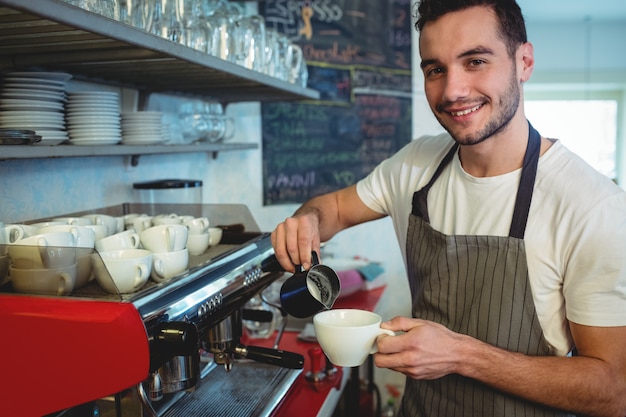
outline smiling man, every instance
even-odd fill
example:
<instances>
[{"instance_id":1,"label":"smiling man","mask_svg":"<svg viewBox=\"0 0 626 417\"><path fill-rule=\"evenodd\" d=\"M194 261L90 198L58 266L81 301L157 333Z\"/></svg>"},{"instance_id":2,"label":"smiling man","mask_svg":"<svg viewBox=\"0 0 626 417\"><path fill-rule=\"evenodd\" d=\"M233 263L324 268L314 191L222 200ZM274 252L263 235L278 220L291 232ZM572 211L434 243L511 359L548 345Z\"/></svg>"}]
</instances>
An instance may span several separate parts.
<instances>
[{"instance_id":1,"label":"smiling man","mask_svg":"<svg viewBox=\"0 0 626 417\"><path fill-rule=\"evenodd\" d=\"M554 139L543 138L525 118L523 102L523 85L531 76L534 64L533 46L528 42L522 12L514 0L421 0L417 26L426 97L433 113L448 133L415 139L354 186L309 200L274 230L272 237L277 258L286 269L294 271L294 265L310 265L310 252L344 228L391 215L405 259L412 298L412 318L397 317L381 326L400 333L397 337L379 337L375 365L393 369L408 376L399 416L562 416L567 415L626 416L626 193Z\"/></svg>"}]
</instances>

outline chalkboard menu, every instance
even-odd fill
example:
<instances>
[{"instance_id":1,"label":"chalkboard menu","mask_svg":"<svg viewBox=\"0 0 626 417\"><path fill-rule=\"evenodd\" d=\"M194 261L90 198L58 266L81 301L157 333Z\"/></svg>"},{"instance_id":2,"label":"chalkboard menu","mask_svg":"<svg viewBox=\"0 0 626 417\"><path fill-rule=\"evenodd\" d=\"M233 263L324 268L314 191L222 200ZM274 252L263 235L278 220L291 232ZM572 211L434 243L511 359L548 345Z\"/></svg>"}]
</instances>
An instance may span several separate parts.
<instances>
[{"instance_id":1,"label":"chalkboard menu","mask_svg":"<svg viewBox=\"0 0 626 417\"><path fill-rule=\"evenodd\" d=\"M351 185L368 174L379 163L394 153L411 140L411 9L410 0L314 0L308 1L274 0L264 2L262 7L267 26L285 34L302 48L309 72L308 87L320 91L320 101L262 103L263 166L264 172L264 205L301 203L312 197Z\"/></svg>"}]
</instances>

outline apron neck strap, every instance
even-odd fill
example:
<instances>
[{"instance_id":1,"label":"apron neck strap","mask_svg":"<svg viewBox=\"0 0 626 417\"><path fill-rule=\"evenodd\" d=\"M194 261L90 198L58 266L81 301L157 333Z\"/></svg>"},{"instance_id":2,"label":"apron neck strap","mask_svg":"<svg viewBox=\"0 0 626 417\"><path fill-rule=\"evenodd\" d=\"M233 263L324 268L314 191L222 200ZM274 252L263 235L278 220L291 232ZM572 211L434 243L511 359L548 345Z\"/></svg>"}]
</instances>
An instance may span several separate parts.
<instances>
[{"instance_id":1,"label":"apron neck strap","mask_svg":"<svg viewBox=\"0 0 626 417\"><path fill-rule=\"evenodd\" d=\"M540 153L541 142L541 138L539 134L529 122L529 127L528 142L523 164L520 181L518 188L510 230L509 236L515 238L523 239L527 223L537 170ZM442 160L428 183L421 189L414 193L412 203L412 213L417 216L428 222L430 221L428 212L427 201L428 192L443 170L450 162L454 156L458 148L458 144L456 142L450 149Z\"/></svg>"},{"instance_id":2,"label":"apron neck strap","mask_svg":"<svg viewBox=\"0 0 626 417\"><path fill-rule=\"evenodd\" d=\"M534 187L540 153L541 142L541 138L539 134L529 122L529 132L528 143L524 159L519 187L518 188L509 236L523 240L527 223Z\"/></svg>"}]
</instances>

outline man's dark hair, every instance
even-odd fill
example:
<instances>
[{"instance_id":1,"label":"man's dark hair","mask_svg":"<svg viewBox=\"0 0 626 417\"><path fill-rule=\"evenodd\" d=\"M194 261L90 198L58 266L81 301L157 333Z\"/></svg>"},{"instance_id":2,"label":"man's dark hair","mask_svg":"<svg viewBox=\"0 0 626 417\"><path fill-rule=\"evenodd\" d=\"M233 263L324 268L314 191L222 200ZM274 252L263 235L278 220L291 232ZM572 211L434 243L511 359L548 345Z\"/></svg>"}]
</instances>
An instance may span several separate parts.
<instances>
[{"instance_id":1,"label":"man's dark hair","mask_svg":"<svg viewBox=\"0 0 626 417\"><path fill-rule=\"evenodd\" d=\"M507 49L510 55L514 56L515 52L519 46L527 41L527 34L524 19L520 8L515 0L420 0L417 10L417 18L415 26L417 30L421 31L427 22L434 21L448 13L463 10L475 6L486 6L491 8L497 17L499 22L499 34L507 45Z\"/></svg>"}]
</instances>

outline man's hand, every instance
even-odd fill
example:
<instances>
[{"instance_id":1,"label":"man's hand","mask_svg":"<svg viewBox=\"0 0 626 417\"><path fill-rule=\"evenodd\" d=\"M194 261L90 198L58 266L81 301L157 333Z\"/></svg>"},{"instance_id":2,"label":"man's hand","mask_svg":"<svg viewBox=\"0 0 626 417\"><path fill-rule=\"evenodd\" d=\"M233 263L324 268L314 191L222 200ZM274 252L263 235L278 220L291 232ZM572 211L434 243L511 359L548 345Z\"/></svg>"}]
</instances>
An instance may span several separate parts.
<instances>
[{"instance_id":1,"label":"man's hand","mask_svg":"<svg viewBox=\"0 0 626 417\"><path fill-rule=\"evenodd\" d=\"M320 249L319 218L317 210L313 209L302 209L293 216L288 218L277 226L271 235L271 239L274 249L276 258L284 269L289 272L295 272L296 265L301 265L304 269L308 269L312 265L311 252L316 251L319 255Z\"/></svg>"},{"instance_id":2,"label":"man's hand","mask_svg":"<svg viewBox=\"0 0 626 417\"><path fill-rule=\"evenodd\" d=\"M428 321L403 317L396 317L390 321L382 323L380 327L397 332L406 332L393 337L380 336L377 341L378 352L374 357L376 366L395 370L415 379L436 379L456 372L457 362L460 356L455 350L466 336L455 333L440 324Z\"/></svg>"}]
</instances>

